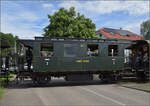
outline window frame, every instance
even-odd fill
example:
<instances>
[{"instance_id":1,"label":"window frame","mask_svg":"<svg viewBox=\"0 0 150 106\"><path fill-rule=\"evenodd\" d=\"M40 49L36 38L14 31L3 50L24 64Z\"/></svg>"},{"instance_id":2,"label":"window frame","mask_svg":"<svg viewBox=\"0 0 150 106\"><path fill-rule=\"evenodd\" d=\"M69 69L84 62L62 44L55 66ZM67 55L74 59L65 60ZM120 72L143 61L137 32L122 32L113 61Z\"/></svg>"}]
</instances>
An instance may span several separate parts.
<instances>
[{"instance_id":1,"label":"window frame","mask_svg":"<svg viewBox=\"0 0 150 106\"><path fill-rule=\"evenodd\" d=\"M63 45L64 49L63 53L63 57L77 57L78 55L78 45L74 43L64 43ZM69 54L67 50L66 52L66 48L68 48L64 46L68 46L69 50L71 47L71 51L72 49L73 51L72 50L73 54ZM70 47L69 48L69 46L70 46ZM67 55L67 53L68 53L68 54Z\"/></svg>"},{"instance_id":2,"label":"window frame","mask_svg":"<svg viewBox=\"0 0 150 106\"><path fill-rule=\"evenodd\" d=\"M107 56L111 57L109 56L114 57L120 56L119 55L119 45L115 44L109 44L108 47L107 52L108 50ZM115 48L113 49L114 51L113 56L111 53L113 52L109 52L109 46L116 46L117 47L116 51L118 52L115 54ZM112 48L111 49L112 51ZM110 56L110 54L111 54L111 55Z\"/></svg>"},{"instance_id":3,"label":"window frame","mask_svg":"<svg viewBox=\"0 0 150 106\"><path fill-rule=\"evenodd\" d=\"M40 57L53 57L54 56L54 43L51 42L49 43L49 42L48 43L47 42L45 43L43 42L43 43L40 43ZM43 48L48 48L48 46L52 48L50 48L51 50L42 50ZM48 45L47 47L45 47L43 45ZM48 52L48 53L45 53L45 54L41 52ZM50 55L48 56L48 54ZM42 46L43 46L43 47ZM49 53L50 53L50 54ZM44 55L43 54L44 54Z\"/></svg>"},{"instance_id":4,"label":"window frame","mask_svg":"<svg viewBox=\"0 0 150 106\"><path fill-rule=\"evenodd\" d=\"M100 56L100 47L98 43L87 43L86 54L87 57L96 57ZM98 51L97 55L94 55L88 56L88 47L89 49L88 45L92 46L90 45L96 45L98 48L94 50L98 50ZM94 51L89 50L92 52Z\"/></svg>"}]
</instances>

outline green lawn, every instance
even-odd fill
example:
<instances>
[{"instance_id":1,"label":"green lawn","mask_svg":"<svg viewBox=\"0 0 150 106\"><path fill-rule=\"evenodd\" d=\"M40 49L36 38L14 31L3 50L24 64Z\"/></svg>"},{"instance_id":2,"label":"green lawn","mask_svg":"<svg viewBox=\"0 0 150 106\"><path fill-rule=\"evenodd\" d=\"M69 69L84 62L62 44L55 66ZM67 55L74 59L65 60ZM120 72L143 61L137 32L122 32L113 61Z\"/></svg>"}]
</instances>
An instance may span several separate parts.
<instances>
[{"instance_id":1,"label":"green lawn","mask_svg":"<svg viewBox=\"0 0 150 106\"><path fill-rule=\"evenodd\" d=\"M9 77L9 78L13 78L14 76L14 74L10 74Z\"/></svg>"},{"instance_id":2,"label":"green lawn","mask_svg":"<svg viewBox=\"0 0 150 106\"><path fill-rule=\"evenodd\" d=\"M7 78L0 78L0 82L2 83L6 82ZM10 78L8 78L8 81L10 81Z\"/></svg>"},{"instance_id":3,"label":"green lawn","mask_svg":"<svg viewBox=\"0 0 150 106\"><path fill-rule=\"evenodd\" d=\"M0 77L0 82L2 83L6 82L7 78L6 77L2 77L1 79ZM10 79L14 77L14 74L9 74L8 79L9 82L10 80Z\"/></svg>"},{"instance_id":4,"label":"green lawn","mask_svg":"<svg viewBox=\"0 0 150 106\"><path fill-rule=\"evenodd\" d=\"M2 85L7 81L7 78L6 77L2 77L1 79L0 77L0 81ZM4 93L4 88L2 87L0 87L0 98L1 100ZM14 77L14 74L9 74L8 79L10 82L10 79Z\"/></svg>"},{"instance_id":5,"label":"green lawn","mask_svg":"<svg viewBox=\"0 0 150 106\"><path fill-rule=\"evenodd\" d=\"M0 99L2 99L4 92L4 88L2 87L0 87Z\"/></svg>"},{"instance_id":6,"label":"green lawn","mask_svg":"<svg viewBox=\"0 0 150 106\"><path fill-rule=\"evenodd\" d=\"M150 83L137 83L135 84L146 86L150 86Z\"/></svg>"},{"instance_id":7,"label":"green lawn","mask_svg":"<svg viewBox=\"0 0 150 106\"><path fill-rule=\"evenodd\" d=\"M4 87L1 87L0 85L0 98L1 100L4 93ZM5 77L1 77L3 78L0 78L1 85L3 85L7 80L7 78ZM10 79L14 77L14 74L9 74L8 79L9 82L10 80Z\"/></svg>"},{"instance_id":8,"label":"green lawn","mask_svg":"<svg viewBox=\"0 0 150 106\"><path fill-rule=\"evenodd\" d=\"M140 83L136 82L127 82L124 84L134 84L144 86L150 86L150 82L145 83L143 82Z\"/></svg>"}]
</instances>

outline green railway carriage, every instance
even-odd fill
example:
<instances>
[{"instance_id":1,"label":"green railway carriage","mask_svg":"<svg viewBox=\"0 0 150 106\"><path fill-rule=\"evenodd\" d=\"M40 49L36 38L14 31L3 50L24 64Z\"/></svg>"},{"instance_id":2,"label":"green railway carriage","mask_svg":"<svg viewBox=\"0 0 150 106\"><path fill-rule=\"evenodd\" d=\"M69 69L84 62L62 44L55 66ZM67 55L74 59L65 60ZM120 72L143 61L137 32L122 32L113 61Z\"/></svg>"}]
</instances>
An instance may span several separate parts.
<instances>
[{"instance_id":1,"label":"green railway carriage","mask_svg":"<svg viewBox=\"0 0 150 106\"><path fill-rule=\"evenodd\" d=\"M79 39L73 38L75 39L67 38L53 38L39 37L35 37L35 40L20 40L18 41L26 47L30 47L32 48L33 56L33 62L32 60L33 67L31 78L36 82L40 83L44 81L48 82L49 81L51 77L59 77L64 76L66 80L92 80L93 76L93 74L99 74L100 79L104 80L109 78L114 79L119 77L121 71L124 69L124 49L130 46L132 42L131 41L121 40L96 39Z\"/></svg>"}]
</instances>

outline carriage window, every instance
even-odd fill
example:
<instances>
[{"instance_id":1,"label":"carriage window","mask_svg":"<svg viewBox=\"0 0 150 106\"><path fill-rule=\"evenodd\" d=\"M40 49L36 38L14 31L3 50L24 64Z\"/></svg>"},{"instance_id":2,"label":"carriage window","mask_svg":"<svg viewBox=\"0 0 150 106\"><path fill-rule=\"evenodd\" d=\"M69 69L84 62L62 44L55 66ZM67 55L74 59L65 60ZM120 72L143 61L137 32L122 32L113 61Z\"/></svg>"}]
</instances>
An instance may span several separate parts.
<instances>
[{"instance_id":1,"label":"carriage window","mask_svg":"<svg viewBox=\"0 0 150 106\"><path fill-rule=\"evenodd\" d=\"M90 56L98 56L99 54L98 48L98 44L88 44L87 47L87 55Z\"/></svg>"},{"instance_id":2,"label":"carriage window","mask_svg":"<svg viewBox=\"0 0 150 106\"><path fill-rule=\"evenodd\" d=\"M64 44L64 57L76 57L77 55L77 45L75 44Z\"/></svg>"},{"instance_id":3,"label":"carriage window","mask_svg":"<svg viewBox=\"0 0 150 106\"><path fill-rule=\"evenodd\" d=\"M40 48L40 55L43 57L49 57L53 56L53 51L54 53L53 48L53 44L51 43L41 43Z\"/></svg>"},{"instance_id":4,"label":"carriage window","mask_svg":"<svg viewBox=\"0 0 150 106\"><path fill-rule=\"evenodd\" d=\"M108 56L118 56L118 45L109 45L108 48Z\"/></svg>"},{"instance_id":5,"label":"carriage window","mask_svg":"<svg viewBox=\"0 0 150 106\"><path fill-rule=\"evenodd\" d=\"M124 49L124 55L125 59L124 57L124 63L130 63L132 55L132 50L128 49Z\"/></svg>"}]
</instances>

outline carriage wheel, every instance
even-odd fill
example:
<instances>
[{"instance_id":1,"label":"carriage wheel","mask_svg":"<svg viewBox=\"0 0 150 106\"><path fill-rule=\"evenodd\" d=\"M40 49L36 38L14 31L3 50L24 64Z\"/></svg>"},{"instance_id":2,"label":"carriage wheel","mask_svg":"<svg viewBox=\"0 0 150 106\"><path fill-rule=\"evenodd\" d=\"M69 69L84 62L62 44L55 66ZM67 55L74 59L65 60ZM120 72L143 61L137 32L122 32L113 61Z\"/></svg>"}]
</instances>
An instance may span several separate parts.
<instances>
[{"instance_id":1,"label":"carriage wheel","mask_svg":"<svg viewBox=\"0 0 150 106\"><path fill-rule=\"evenodd\" d=\"M40 84L48 84L51 79L51 77L49 76L38 76L36 79L37 83Z\"/></svg>"},{"instance_id":2,"label":"carriage wheel","mask_svg":"<svg viewBox=\"0 0 150 106\"><path fill-rule=\"evenodd\" d=\"M99 79L103 82L108 82L109 79L107 78L108 77L103 74L99 74Z\"/></svg>"},{"instance_id":3,"label":"carriage wheel","mask_svg":"<svg viewBox=\"0 0 150 106\"><path fill-rule=\"evenodd\" d=\"M99 78L102 82L107 83L109 83L113 81L112 76L108 74L107 75L105 74L99 74Z\"/></svg>"}]
</instances>

